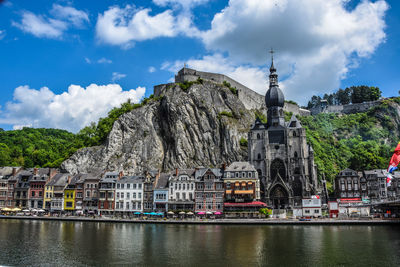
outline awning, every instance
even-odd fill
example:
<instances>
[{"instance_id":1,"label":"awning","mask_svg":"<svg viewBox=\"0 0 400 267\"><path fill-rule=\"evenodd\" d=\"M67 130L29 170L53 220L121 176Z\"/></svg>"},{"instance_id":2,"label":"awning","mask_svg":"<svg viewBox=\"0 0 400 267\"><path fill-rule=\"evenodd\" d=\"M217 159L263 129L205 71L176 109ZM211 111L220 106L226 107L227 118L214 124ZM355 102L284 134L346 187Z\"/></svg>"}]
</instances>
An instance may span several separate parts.
<instances>
[{"instance_id":1,"label":"awning","mask_svg":"<svg viewBox=\"0 0 400 267\"><path fill-rule=\"evenodd\" d=\"M226 190L225 193L227 194L231 194L232 192L232 190Z\"/></svg>"},{"instance_id":2,"label":"awning","mask_svg":"<svg viewBox=\"0 0 400 267\"><path fill-rule=\"evenodd\" d=\"M178 213L180 214L181 215L187 214L186 213L182 211Z\"/></svg>"},{"instance_id":3,"label":"awning","mask_svg":"<svg viewBox=\"0 0 400 267\"><path fill-rule=\"evenodd\" d=\"M169 211L168 210L167 214L173 215L174 213L175 212Z\"/></svg>"},{"instance_id":4,"label":"awning","mask_svg":"<svg viewBox=\"0 0 400 267\"><path fill-rule=\"evenodd\" d=\"M252 182L248 182L248 185L252 185L254 183Z\"/></svg>"},{"instance_id":5,"label":"awning","mask_svg":"<svg viewBox=\"0 0 400 267\"><path fill-rule=\"evenodd\" d=\"M266 203L264 203L260 201L252 201L254 202L237 203L224 203L224 206L227 207L265 207L267 206Z\"/></svg>"},{"instance_id":6,"label":"awning","mask_svg":"<svg viewBox=\"0 0 400 267\"><path fill-rule=\"evenodd\" d=\"M242 182L242 186L246 186L246 182Z\"/></svg>"},{"instance_id":7,"label":"awning","mask_svg":"<svg viewBox=\"0 0 400 267\"><path fill-rule=\"evenodd\" d=\"M2 211L8 212L13 210L12 209L5 207L7 208L2 208Z\"/></svg>"}]
</instances>

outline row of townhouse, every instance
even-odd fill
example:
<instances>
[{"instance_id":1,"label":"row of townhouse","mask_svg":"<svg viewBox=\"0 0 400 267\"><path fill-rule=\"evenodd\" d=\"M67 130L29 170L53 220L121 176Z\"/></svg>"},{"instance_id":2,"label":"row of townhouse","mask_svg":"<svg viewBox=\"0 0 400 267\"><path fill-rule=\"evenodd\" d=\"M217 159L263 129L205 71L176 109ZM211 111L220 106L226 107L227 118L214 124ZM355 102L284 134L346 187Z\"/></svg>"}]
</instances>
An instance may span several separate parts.
<instances>
[{"instance_id":1,"label":"row of townhouse","mask_svg":"<svg viewBox=\"0 0 400 267\"><path fill-rule=\"evenodd\" d=\"M394 172L392 183L390 187L386 186L387 170L380 169L370 170L359 172L347 168L347 169L341 171L335 178L335 193L337 198L358 198L372 202L390 201L400 197L400 172Z\"/></svg>"},{"instance_id":2,"label":"row of townhouse","mask_svg":"<svg viewBox=\"0 0 400 267\"><path fill-rule=\"evenodd\" d=\"M108 172L99 175L93 174L78 174L74 175L47 168L34 169L8 168L0 168L0 208L7 207L17 207L23 209L43 209L50 212L101 214L126 214L156 211L160 212L177 211L208 212L221 212L225 209L247 208L253 206L258 208L266 205L260 202L260 187L257 170L248 162L234 162L229 167L216 168L177 169L170 173L161 173L157 171L150 171L138 176L124 176L122 172Z\"/></svg>"}]
</instances>

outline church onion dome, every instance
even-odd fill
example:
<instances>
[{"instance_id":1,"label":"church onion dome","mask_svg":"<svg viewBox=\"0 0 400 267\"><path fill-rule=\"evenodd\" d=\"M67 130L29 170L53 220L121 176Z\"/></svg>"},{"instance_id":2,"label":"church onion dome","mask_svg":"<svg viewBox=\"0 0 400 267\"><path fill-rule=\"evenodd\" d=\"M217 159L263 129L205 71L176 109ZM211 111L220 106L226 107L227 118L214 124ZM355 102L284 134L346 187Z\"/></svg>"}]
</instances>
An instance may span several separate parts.
<instances>
[{"instance_id":1,"label":"church onion dome","mask_svg":"<svg viewBox=\"0 0 400 267\"><path fill-rule=\"evenodd\" d=\"M265 96L265 100L267 108L279 106L279 107L283 107L284 105L284 95L283 93L278 86L272 86L267 92Z\"/></svg>"}]
</instances>

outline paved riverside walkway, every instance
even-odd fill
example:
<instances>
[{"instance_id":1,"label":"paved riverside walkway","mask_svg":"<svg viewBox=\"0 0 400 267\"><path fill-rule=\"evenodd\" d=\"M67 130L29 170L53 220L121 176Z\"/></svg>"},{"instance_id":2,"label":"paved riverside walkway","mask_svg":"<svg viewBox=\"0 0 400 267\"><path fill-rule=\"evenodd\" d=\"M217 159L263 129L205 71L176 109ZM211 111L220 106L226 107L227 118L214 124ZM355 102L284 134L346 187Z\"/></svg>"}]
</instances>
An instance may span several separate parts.
<instances>
[{"instance_id":1,"label":"paved riverside walkway","mask_svg":"<svg viewBox=\"0 0 400 267\"><path fill-rule=\"evenodd\" d=\"M252 225L250 224L260 225L264 224L265 225L393 225L395 224L400 225L400 219L314 219L310 221L301 221L297 219L183 219L179 220L173 219L132 219L110 218L104 218L98 217L94 218L90 217L77 217L73 216L63 217L30 216L7 216L1 215L0 219L8 219L31 220L56 221L65 221L88 222L124 223L141 223L164 224L235 224Z\"/></svg>"}]
</instances>

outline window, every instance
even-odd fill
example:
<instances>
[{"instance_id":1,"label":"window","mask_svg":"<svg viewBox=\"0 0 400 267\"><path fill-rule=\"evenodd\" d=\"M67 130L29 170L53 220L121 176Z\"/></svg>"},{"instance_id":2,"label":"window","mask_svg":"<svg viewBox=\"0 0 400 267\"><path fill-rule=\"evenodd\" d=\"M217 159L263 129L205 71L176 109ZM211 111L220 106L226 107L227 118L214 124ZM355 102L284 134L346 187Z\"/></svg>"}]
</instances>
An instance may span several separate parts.
<instances>
[{"instance_id":1,"label":"window","mask_svg":"<svg viewBox=\"0 0 400 267\"><path fill-rule=\"evenodd\" d=\"M258 153L257 158L259 160L261 160L261 155L262 154Z\"/></svg>"},{"instance_id":2,"label":"window","mask_svg":"<svg viewBox=\"0 0 400 267\"><path fill-rule=\"evenodd\" d=\"M183 190L185 190L185 184L183 184L182 187Z\"/></svg>"},{"instance_id":3,"label":"window","mask_svg":"<svg viewBox=\"0 0 400 267\"><path fill-rule=\"evenodd\" d=\"M126 202L126 209L129 209L129 202Z\"/></svg>"},{"instance_id":4,"label":"window","mask_svg":"<svg viewBox=\"0 0 400 267\"><path fill-rule=\"evenodd\" d=\"M119 202L116 202L116 209L119 209Z\"/></svg>"},{"instance_id":5,"label":"window","mask_svg":"<svg viewBox=\"0 0 400 267\"><path fill-rule=\"evenodd\" d=\"M133 189L136 189L137 188L137 184L133 184Z\"/></svg>"},{"instance_id":6,"label":"window","mask_svg":"<svg viewBox=\"0 0 400 267\"><path fill-rule=\"evenodd\" d=\"M177 190L177 184L175 182L174 186L175 184L175 190Z\"/></svg>"},{"instance_id":7,"label":"window","mask_svg":"<svg viewBox=\"0 0 400 267\"><path fill-rule=\"evenodd\" d=\"M138 184L138 189L142 189L142 184Z\"/></svg>"},{"instance_id":8,"label":"window","mask_svg":"<svg viewBox=\"0 0 400 267\"><path fill-rule=\"evenodd\" d=\"M248 178L252 178L252 173L250 172L248 172Z\"/></svg>"},{"instance_id":9,"label":"window","mask_svg":"<svg viewBox=\"0 0 400 267\"><path fill-rule=\"evenodd\" d=\"M305 214L310 214L310 210L306 209L305 212Z\"/></svg>"},{"instance_id":10,"label":"window","mask_svg":"<svg viewBox=\"0 0 400 267\"><path fill-rule=\"evenodd\" d=\"M35 192L33 190L32 192L32 197L36 196L35 195Z\"/></svg>"},{"instance_id":11,"label":"window","mask_svg":"<svg viewBox=\"0 0 400 267\"><path fill-rule=\"evenodd\" d=\"M120 194L118 191L116 194L117 199L118 197L119 199Z\"/></svg>"},{"instance_id":12,"label":"window","mask_svg":"<svg viewBox=\"0 0 400 267\"><path fill-rule=\"evenodd\" d=\"M191 193L189 193L189 200L193 200L193 194Z\"/></svg>"},{"instance_id":13,"label":"window","mask_svg":"<svg viewBox=\"0 0 400 267\"><path fill-rule=\"evenodd\" d=\"M136 199L136 193L132 193L132 198L135 199Z\"/></svg>"},{"instance_id":14,"label":"window","mask_svg":"<svg viewBox=\"0 0 400 267\"><path fill-rule=\"evenodd\" d=\"M124 189L124 184L121 184L121 189Z\"/></svg>"},{"instance_id":15,"label":"window","mask_svg":"<svg viewBox=\"0 0 400 267\"><path fill-rule=\"evenodd\" d=\"M177 191L176 196L176 200L180 199L179 198L179 193Z\"/></svg>"},{"instance_id":16,"label":"window","mask_svg":"<svg viewBox=\"0 0 400 267\"><path fill-rule=\"evenodd\" d=\"M143 194L139 192L138 194L138 198L141 199L142 195ZM164 195L164 199L166 199L166 195Z\"/></svg>"},{"instance_id":17,"label":"window","mask_svg":"<svg viewBox=\"0 0 400 267\"><path fill-rule=\"evenodd\" d=\"M137 205L137 209L141 209L141 202L138 202Z\"/></svg>"},{"instance_id":18,"label":"window","mask_svg":"<svg viewBox=\"0 0 400 267\"><path fill-rule=\"evenodd\" d=\"M126 196L127 199L131 198L130 197L130 193L128 192Z\"/></svg>"},{"instance_id":19,"label":"window","mask_svg":"<svg viewBox=\"0 0 400 267\"><path fill-rule=\"evenodd\" d=\"M186 200L186 193L182 193L182 199L185 200Z\"/></svg>"},{"instance_id":20,"label":"window","mask_svg":"<svg viewBox=\"0 0 400 267\"><path fill-rule=\"evenodd\" d=\"M73 203L69 201L67 202L66 203L66 207L71 208L72 208L73 204L72 206Z\"/></svg>"},{"instance_id":21,"label":"window","mask_svg":"<svg viewBox=\"0 0 400 267\"><path fill-rule=\"evenodd\" d=\"M123 200L124 196L124 193L122 191L121 193L121 197Z\"/></svg>"},{"instance_id":22,"label":"window","mask_svg":"<svg viewBox=\"0 0 400 267\"><path fill-rule=\"evenodd\" d=\"M42 197L42 191L39 191L39 197Z\"/></svg>"},{"instance_id":23,"label":"window","mask_svg":"<svg viewBox=\"0 0 400 267\"><path fill-rule=\"evenodd\" d=\"M117 189L120 189L120 184L117 184Z\"/></svg>"},{"instance_id":24,"label":"window","mask_svg":"<svg viewBox=\"0 0 400 267\"><path fill-rule=\"evenodd\" d=\"M88 189L86 192L86 197L90 197L90 191Z\"/></svg>"},{"instance_id":25,"label":"window","mask_svg":"<svg viewBox=\"0 0 400 267\"><path fill-rule=\"evenodd\" d=\"M179 190L181 190L181 184L178 185Z\"/></svg>"},{"instance_id":26,"label":"window","mask_svg":"<svg viewBox=\"0 0 400 267\"><path fill-rule=\"evenodd\" d=\"M130 184L127 184L127 189L130 189Z\"/></svg>"},{"instance_id":27,"label":"window","mask_svg":"<svg viewBox=\"0 0 400 267\"><path fill-rule=\"evenodd\" d=\"M352 190L352 184L351 180L348 180L347 184L347 188L348 190Z\"/></svg>"},{"instance_id":28,"label":"window","mask_svg":"<svg viewBox=\"0 0 400 267\"><path fill-rule=\"evenodd\" d=\"M319 214L319 209L315 209L314 212L314 214Z\"/></svg>"}]
</instances>

